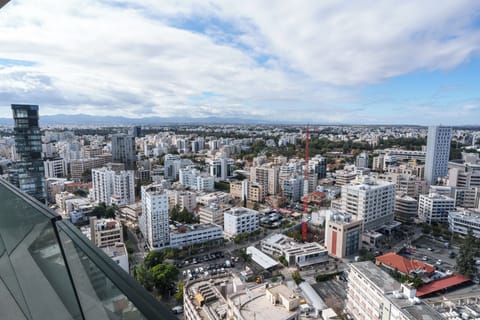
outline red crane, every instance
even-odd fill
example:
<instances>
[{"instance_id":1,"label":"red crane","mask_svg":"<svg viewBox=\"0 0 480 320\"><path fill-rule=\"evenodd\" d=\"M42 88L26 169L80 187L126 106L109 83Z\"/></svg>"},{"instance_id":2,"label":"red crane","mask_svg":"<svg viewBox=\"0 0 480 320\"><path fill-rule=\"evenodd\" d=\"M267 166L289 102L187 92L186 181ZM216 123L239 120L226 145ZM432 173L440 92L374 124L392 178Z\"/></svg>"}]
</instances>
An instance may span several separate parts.
<instances>
[{"instance_id":1,"label":"red crane","mask_svg":"<svg viewBox=\"0 0 480 320\"><path fill-rule=\"evenodd\" d=\"M303 241L307 241L307 233L308 229L307 222L306 218L308 213L308 198L307 196L308 192L309 164L308 166L309 158L309 129L307 125L306 130L306 134L305 157L304 180L304 186L306 186L306 193L303 198L303 210L304 214L303 219L301 226L301 232Z\"/></svg>"}]
</instances>

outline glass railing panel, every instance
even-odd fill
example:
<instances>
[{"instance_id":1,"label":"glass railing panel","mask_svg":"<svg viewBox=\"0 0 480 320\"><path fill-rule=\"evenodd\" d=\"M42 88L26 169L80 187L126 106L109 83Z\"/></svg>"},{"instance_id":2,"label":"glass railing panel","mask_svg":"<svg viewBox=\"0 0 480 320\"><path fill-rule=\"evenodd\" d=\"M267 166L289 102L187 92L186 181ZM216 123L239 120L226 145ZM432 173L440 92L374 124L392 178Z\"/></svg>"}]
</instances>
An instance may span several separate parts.
<instances>
[{"instance_id":1,"label":"glass railing panel","mask_svg":"<svg viewBox=\"0 0 480 320\"><path fill-rule=\"evenodd\" d=\"M171 313L158 302L126 273L98 248L93 245L90 240L86 239L73 225L65 221L58 221L57 225L65 255L73 277L74 284L77 290L79 299L86 319L175 319Z\"/></svg>"},{"instance_id":2,"label":"glass railing panel","mask_svg":"<svg viewBox=\"0 0 480 320\"><path fill-rule=\"evenodd\" d=\"M58 243L54 222L58 217L47 210L35 200L25 195L2 180L0 184L0 232L1 238L0 253L0 276L2 283L2 294L6 296L7 292L17 305L11 305L11 310L19 308L27 319L82 319L80 308Z\"/></svg>"}]
</instances>

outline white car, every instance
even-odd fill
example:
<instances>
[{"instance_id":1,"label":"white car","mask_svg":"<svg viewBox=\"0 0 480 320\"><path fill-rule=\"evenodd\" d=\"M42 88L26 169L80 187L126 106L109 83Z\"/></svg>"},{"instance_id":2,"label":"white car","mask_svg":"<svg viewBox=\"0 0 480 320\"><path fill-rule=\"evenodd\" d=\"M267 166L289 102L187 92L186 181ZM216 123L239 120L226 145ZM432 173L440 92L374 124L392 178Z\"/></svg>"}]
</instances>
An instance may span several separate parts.
<instances>
[{"instance_id":1,"label":"white car","mask_svg":"<svg viewBox=\"0 0 480 320\"><path fill-rule=\"evenodd\" d=\"M427 256L423 256L422 259L423 261L427 261L428 259L428 257Z\"/></svg>"}]
</instances>

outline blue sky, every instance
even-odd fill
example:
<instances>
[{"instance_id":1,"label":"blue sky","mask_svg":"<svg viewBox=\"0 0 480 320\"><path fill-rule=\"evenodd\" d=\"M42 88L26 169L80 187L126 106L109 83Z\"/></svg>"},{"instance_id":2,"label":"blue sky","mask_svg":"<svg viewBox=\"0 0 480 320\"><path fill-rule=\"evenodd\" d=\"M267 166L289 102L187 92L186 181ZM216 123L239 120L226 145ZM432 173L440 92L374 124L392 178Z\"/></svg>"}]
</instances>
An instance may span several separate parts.
<instances>
[{"instance_id":1,"label":"blue sky","mask_svg":"<svg viewBox=\"0 0 480 320\"><path fill-rule=\"evenodd\" d=\"M480 5L478 1L350 1L277 1L273 7L270 1L217 1L91 0L86 6L83 0L52 1L15 0L0 10L0 117L10 117L10 103L34 103L40 105L41 114L65 114L120 115L132 117L167 116L248 118L315 123L406 124L480 124Z\"/></svg>"}]
</instances>

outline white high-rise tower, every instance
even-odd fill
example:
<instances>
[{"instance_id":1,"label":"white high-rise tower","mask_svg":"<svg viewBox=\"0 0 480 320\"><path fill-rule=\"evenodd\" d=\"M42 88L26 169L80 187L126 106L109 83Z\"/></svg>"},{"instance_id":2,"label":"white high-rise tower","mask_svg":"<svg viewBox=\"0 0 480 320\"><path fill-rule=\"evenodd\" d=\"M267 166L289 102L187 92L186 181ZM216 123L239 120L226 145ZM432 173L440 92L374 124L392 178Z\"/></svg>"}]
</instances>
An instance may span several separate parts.
<instances>
[{"instance_id":1,"label":"white high-rise tower","mask_svg":"<svg viewBox=\"0 0 480 320\"><path fill-rule=\"evenodd\" d=\"M169 228L169 214L168 195L161 185L156 184L152 184L147 186L142 186L141 192L142 196L142 213L139 218L139 227L149 247L157 249L168 247L170 243Z\"/></svg>"},{"instance_id":2,"label":"white high-rise tower","mask_svg":"<svg viewBox=\"0 0 480 320\"><path fill-rule=\"evenodd\" d=\"M450 152L451 132L452 131L451 127L435 126L430 126L428 130L427 143L427 148L425 168L425 180L430 184L436 184L438 178L444 177L448 175L448 164Z\"/></svg>"}]
</instances>

